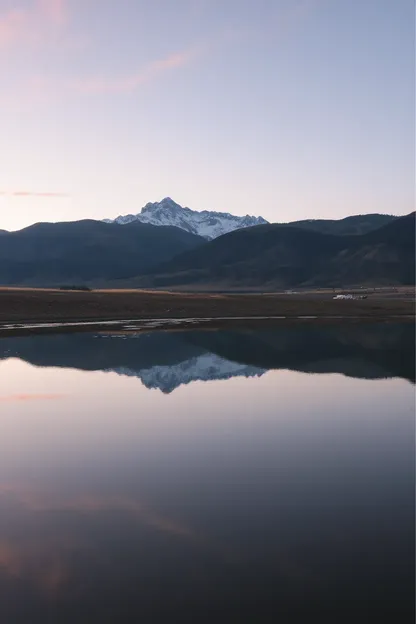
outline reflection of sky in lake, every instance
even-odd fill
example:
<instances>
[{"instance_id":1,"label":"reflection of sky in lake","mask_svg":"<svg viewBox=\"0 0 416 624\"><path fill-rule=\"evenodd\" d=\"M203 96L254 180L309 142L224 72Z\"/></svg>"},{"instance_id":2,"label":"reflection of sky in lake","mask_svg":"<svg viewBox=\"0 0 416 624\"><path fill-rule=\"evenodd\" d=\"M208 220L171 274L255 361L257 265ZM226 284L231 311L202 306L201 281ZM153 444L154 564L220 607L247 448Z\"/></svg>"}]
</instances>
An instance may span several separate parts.
<instances>
[{"instance_id":1,"label":"reflection of sky in lake","mask_svg":"<svg viewBox=\"0 0 416 624\"><path fill-rule=\"evenodd\" d=\"M313 375L284 370L267 372L259 377L193 383L181 386L169 395L147 388L135 377L62 368L37 368L14 358L0 364L0 616L8 622L75 621L88 622L123 621L129 612L152 621L186 621L188 610L212 605L195 619L202 621L277 621L266 614L283 612L283 622L312 615L319 621L344 622L355 613L355 622L367 622L386 613L404 623L411 607L414 466L414 386L404 379L364 380L335 374Z\"/></svg>"}]
</instances>

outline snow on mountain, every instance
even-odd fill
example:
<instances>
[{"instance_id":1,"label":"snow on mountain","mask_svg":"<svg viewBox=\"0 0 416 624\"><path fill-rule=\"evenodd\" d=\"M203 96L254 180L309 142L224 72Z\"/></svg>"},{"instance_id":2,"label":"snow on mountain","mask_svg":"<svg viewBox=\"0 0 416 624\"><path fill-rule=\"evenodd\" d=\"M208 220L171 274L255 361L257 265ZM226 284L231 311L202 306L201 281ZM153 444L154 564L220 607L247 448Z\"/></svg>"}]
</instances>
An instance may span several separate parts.
<instances>
[{"instance_id":1,"label":"snow on mountain","mask_svg":"<svg viewBox=\"0 0 416 624\"><path fill-rule=\"evenodd\" d=\"M206 211L199 212L179 205L170 198L168 196L159 202L152 203L148 203L142 208L141 212L135 215L131 214L120 216L113 220L109 219L103 220L108 223L117 223L123 225L136 221L147 223L154 225L175 226L210 240L237 229L268 223L265 219L248 215L240 217L225 213Z\"/></svg>"},{"instance_id":2,"label":"snow on mountain","mask_svg":"<svg viewBox=\"0 0 416 624\"><path fill-rule=\"evenodd\" d=\"M225 380L236 376L253 377L259 377L264 374L268 370L260 368L241 364L224 359L214 354L208 353L187 360L178 364L170 366L154 366L150 368L136 371L133 369L125 367L121 367L109 370L107 372L114 372L120 375L132 376L140 378L143 384L149 389L158 389L166 394L170 393L181 385L190 383L194 381Z\"/></svg>"}]
</instances>

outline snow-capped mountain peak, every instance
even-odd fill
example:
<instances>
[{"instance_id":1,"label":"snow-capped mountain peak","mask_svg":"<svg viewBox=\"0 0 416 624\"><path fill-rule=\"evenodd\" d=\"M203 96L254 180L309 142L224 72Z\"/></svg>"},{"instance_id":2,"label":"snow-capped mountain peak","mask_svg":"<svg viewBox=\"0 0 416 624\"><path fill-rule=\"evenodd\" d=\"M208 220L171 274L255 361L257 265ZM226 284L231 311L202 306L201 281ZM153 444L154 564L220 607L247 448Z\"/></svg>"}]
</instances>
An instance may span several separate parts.
<instances>
[{"instance_id":1,"label":"snow-capped mountain peak","mask_svg":"<svg viewBox=\"0 0 416 624\"><path fill-rule=\"evenodd\" d=\"M140 378L144 386L150 389L158 389L167 395L182 385L186 385L196 381L228 380L234 377L244 377L249 378L260 377L268 371L265 369L230 361L211 353L206 353L173 365L156 365L146 369L135 370L127 367L120 367L112 369L105 369L109 372L114 372L120 375Z\"/></svg>"},{"instance_id":2,"label":"snow-capped mountain peak","mask_svg":"<svg viewBox=\"0 0 416 624\"><path fill-rule=\"evenodd\" d=\"M238 229L268 223L265 219L248 215L241 217L225 213L209 211L196 211L186 207L182 207L169 197L166 197L159 202L148 203L142 208L141 212L135 215L131 214L120 216L113 220L109 219L104 220L109 223L114 222L123 225L136 221L159 226L174 226L185 230L191 233L200 235L210 240L228 232Z\"/></svg>"}]
</instances>

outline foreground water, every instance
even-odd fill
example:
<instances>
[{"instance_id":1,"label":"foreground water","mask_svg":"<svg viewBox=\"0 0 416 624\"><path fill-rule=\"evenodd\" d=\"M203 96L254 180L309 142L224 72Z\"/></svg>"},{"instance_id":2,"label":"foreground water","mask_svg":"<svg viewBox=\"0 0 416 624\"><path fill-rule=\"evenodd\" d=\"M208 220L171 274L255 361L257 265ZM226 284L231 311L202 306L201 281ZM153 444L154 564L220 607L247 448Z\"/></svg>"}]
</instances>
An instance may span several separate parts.
<instances>
[{"instance_id":1,"label":"foreground water","mask_svg":"<svg viewBox=\"0 0 416 624\"><path fill-rule=\"evenodd\" d=\"M0 621L8 624L160 622L224 622L228 623L299 622L340 623L413 622L414 588L414 328L408 325L349 325L329 328L302 327L260 332L163 332L133 335L85 334L18 337L0 339Z\"/></svg>"}]
</instances>

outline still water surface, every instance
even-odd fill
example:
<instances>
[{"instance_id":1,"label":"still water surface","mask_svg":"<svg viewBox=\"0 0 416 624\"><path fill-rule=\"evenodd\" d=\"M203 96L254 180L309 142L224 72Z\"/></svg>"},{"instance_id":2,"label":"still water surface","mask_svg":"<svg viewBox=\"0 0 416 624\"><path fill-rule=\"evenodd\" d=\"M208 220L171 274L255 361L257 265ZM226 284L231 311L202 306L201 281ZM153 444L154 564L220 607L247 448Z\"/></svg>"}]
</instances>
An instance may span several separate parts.
<instances>
[{"instance_id":1,"label":"still water surface","mask_svg":"<svg viewBox=\"0 0 416 624\"><path fill-rule=\"evenodd\" d=\"M311 621L332 623L413 622L414 588L414 328L408 325L351 325L334 327L302 327L253 332L160 332L132 335L86 333L6 338L0 340L0 621L8 624L162 622L286 623Z\"/></svg>"}]
</instances>

